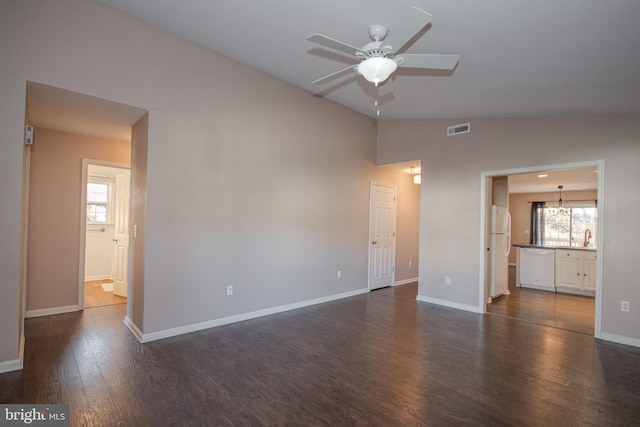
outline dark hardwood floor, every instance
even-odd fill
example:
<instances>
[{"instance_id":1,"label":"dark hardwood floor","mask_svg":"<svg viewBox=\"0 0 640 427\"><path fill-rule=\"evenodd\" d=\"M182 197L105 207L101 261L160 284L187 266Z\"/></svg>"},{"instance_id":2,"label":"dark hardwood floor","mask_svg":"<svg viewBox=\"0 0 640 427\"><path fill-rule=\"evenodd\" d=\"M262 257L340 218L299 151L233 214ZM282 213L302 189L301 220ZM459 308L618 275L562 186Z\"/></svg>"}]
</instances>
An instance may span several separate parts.
<instances>
[{"instance_id":1,"label":"dark hardwood floor","mask_svg":"<svg viewBox=\"0 0 640 427\"><path fill-rule=\"evenodd\" d=\"M179 426L183 425L224 426L288 425L293 426L489 426L579 426L640 425L640 349L596 340L591 336L500 316L480 315L415 301L417 284L384 289L358 296L140 345L123 324L125 304L87 309L82 312L27 319L25 327L26 343L24 370L0 374L0 403L70 403L71 425Z\"/></svg>"},{"instance_id":2,"label":"dark hardwood floor","mask_svg":"<svg viewBox=\"0 0 640 427\"><path fill-rule=\"evenodd\" d=\"M500 315L548 326L560 328L587 334L594 336L595 299L590 297L525 288L515 287L515 268L510 266L510 274L509 287L510 295L497 298L492 303L487 305L487 311L492 314Z\"/></svg>"}]
</instances>

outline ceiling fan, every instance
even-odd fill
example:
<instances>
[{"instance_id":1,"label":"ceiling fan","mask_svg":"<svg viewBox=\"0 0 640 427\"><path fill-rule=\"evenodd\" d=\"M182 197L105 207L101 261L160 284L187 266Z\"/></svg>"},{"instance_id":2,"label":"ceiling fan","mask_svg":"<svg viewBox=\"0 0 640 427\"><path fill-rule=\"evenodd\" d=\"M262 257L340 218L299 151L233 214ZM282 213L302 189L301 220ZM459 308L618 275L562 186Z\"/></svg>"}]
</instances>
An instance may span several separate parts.
<instances>
[{"instance_id":1,"label":"ceiling fan","mask_svg":"<svg viewBox=\"0 0 640 427\"><path fill-rule=\"evenodd\" d=\"M353 55L362 62L353 65L316 80L312 83L321 85L356 71L376 86L384 81L399 67L425 69L433 69L452 70L459 61L459 55L429 54L397 54L414 36L431 22L433 16L420 8L413 6L408 12L401 23L390 32L386 26L377 24L369 26L369 35L373 41L359 48L350 45L317 33L310 35L305 39L323 46Z\"/></svg>"}]
</instances>

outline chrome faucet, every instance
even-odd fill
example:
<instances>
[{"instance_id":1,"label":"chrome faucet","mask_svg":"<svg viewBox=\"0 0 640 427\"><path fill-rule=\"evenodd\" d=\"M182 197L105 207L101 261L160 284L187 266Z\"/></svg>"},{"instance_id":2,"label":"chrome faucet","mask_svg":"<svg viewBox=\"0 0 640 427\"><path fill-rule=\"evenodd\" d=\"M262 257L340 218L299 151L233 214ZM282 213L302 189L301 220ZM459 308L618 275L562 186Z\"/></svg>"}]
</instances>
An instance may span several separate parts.
<instances>
[{"instance_id":1,"label":"chrome faucet","mask_svg":"<svg viewBox=\"0 0 640 427\"><path fill-rule=\"evenodd\" d=\"M590 243L590 241L592 237L591 231L589 229L585 229L583 247L588 247Z\"/></svg>"}]
</instances>

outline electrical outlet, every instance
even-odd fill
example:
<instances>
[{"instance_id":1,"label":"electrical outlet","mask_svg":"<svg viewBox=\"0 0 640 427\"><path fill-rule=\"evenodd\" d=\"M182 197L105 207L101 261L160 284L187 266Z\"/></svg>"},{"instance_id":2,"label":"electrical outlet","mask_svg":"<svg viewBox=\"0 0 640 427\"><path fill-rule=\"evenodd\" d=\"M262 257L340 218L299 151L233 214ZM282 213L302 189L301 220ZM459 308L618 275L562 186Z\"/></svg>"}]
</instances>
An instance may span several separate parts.
<instances>
[{"instance_id":1,"label":"electrical outlet","mask_svg":"<svg viewBox=\"0 0 640 427\"><path fill-rule=\"evenodd\" d=\"M234 286L231 285L227 286L227 296L233 295L233 287Z\"/></svg>"},{"instance_id":2,"label":"electrical outlet","mask_svg":"<svg viewBox=\"0 0 640 427\"><path fill-rule=\"evenodd\" d=\"M625 312L629 312L630 310L630 305L629 301L623 301L625 300L621 301L621 311Z\"/></svg>"},{"instance_id":3,"label":"electrical outlet","mask_svg":"<svg viewBox=\"0 0 640 427\"><path fill-rule=\"evenodd\" d=\"M451 277L447 277L449 276L445 277L445 285L451 285Z\"/></svg>"},{"instance_id":4,"label":"electrical outlet","mask_svg":"<svg viewBox=\"0 0 640 427\"><path fill-rule=\"evenodd\" d=\"M339 270L337 272L337 278L341 278L342 276L342 272L343 271Z\"/></svg>"}]
</instances>

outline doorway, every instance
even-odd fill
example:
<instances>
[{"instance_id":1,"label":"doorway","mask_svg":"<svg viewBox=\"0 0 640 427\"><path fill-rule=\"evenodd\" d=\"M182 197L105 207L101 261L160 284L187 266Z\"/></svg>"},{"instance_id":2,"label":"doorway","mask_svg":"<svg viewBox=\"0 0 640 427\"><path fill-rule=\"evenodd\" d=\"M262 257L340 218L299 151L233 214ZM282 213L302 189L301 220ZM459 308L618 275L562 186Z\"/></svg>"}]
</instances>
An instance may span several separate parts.
<instances>
[{"instance_id":1,"label":"doorway","mask_svg":"<svg viewBox=\"0 0 640 427\"><path fill-rule=\"evenodd\" d=\"M84 269L82 273L82 295L84 295L84 308L126 303L127 291L127 284L129 201L130 169L125 165L116 165L112 163L94 160L85 160L86 167L85 182L82 187L83 210L81 216L85 226Z\"/></svg>"},{"instance_id":2,"label":"doorway","mask_svg":"<svg viewBox=\"0 0 640 427\"><path fill-rule=\"evenodd\" d=\"M394 285L395 275L396 199L396 187L372 182L370 192L369 247L369 289L373 290Z\"/></svg>"},{"instance_id":3,"label":"doorway","mask_svg":"<svg viewBox=\"0 0 640 427\"><path fill-rule=\"evenodd\" d=\"M86 223L85 199L81 200L86 193L87 159L115 162L102 165L129 168L132 146L132 136L135 129L146 129L137 125L147 112L139 108L35 82L27 82L25 122L34 128L33 144L26 148L24 171L30 175L23 192L28 198L24 215L27 226L24 227L25 255L22 260L25 279L23 289L24 317L34 317L82 310L84 306ZM146 135L141 133L136 135L146 143ZM110 241L109 249L113 249L114 242Z\"/></svg>"},{"instance_id":4,"label":"doorway","mask_svg":"<svg viewBox=\"0 0 640 427\"><path fill-rule=\"evenodd\" d=\"M510 295L497 298L490 304L486 299L481 303L484 310L489 313L592 335L598 338L601 332L600 317L601 310L602 262L601 256L603 212L602 208L604 171L602 161L587 162L483 173L482 203L483 209L483 224L487 224L490 219L490 208L492 200L492 180L496 177L522 178L526 175L542 180L548 176L563 174L571 174L590 173L592 177L591 192L590 198L597 211L597 219L595 248L591 248L597 261L595 276L595 293L592 297L561 292L551 292L544 290L518 286L516 275L516 258L510 259L509 272L509 287ZM510 207L515 211L511 216L526 216L526 226L523 222L511 230L514 243L529 244L530 222L529 212L532 200L528 200L529 210L524 214L517 214L517 206ZM481 297L487 298L489 281L487 277L491 274L491 267L487 260L486 243L488 237L487 226L483 226L482 248L485 260L480 289ZM558 201L557 191L549 193L539 193L532 191L539 199L540 194L547 194L551 204ZM509 203L517 199L509 190ZM555 242L554 246L564 246ZM569 239L567 245L573 244ZM518 196L529 197L523 194ZM513 247L516 252L519 248Z\"/></svg>"}]
</instances>

